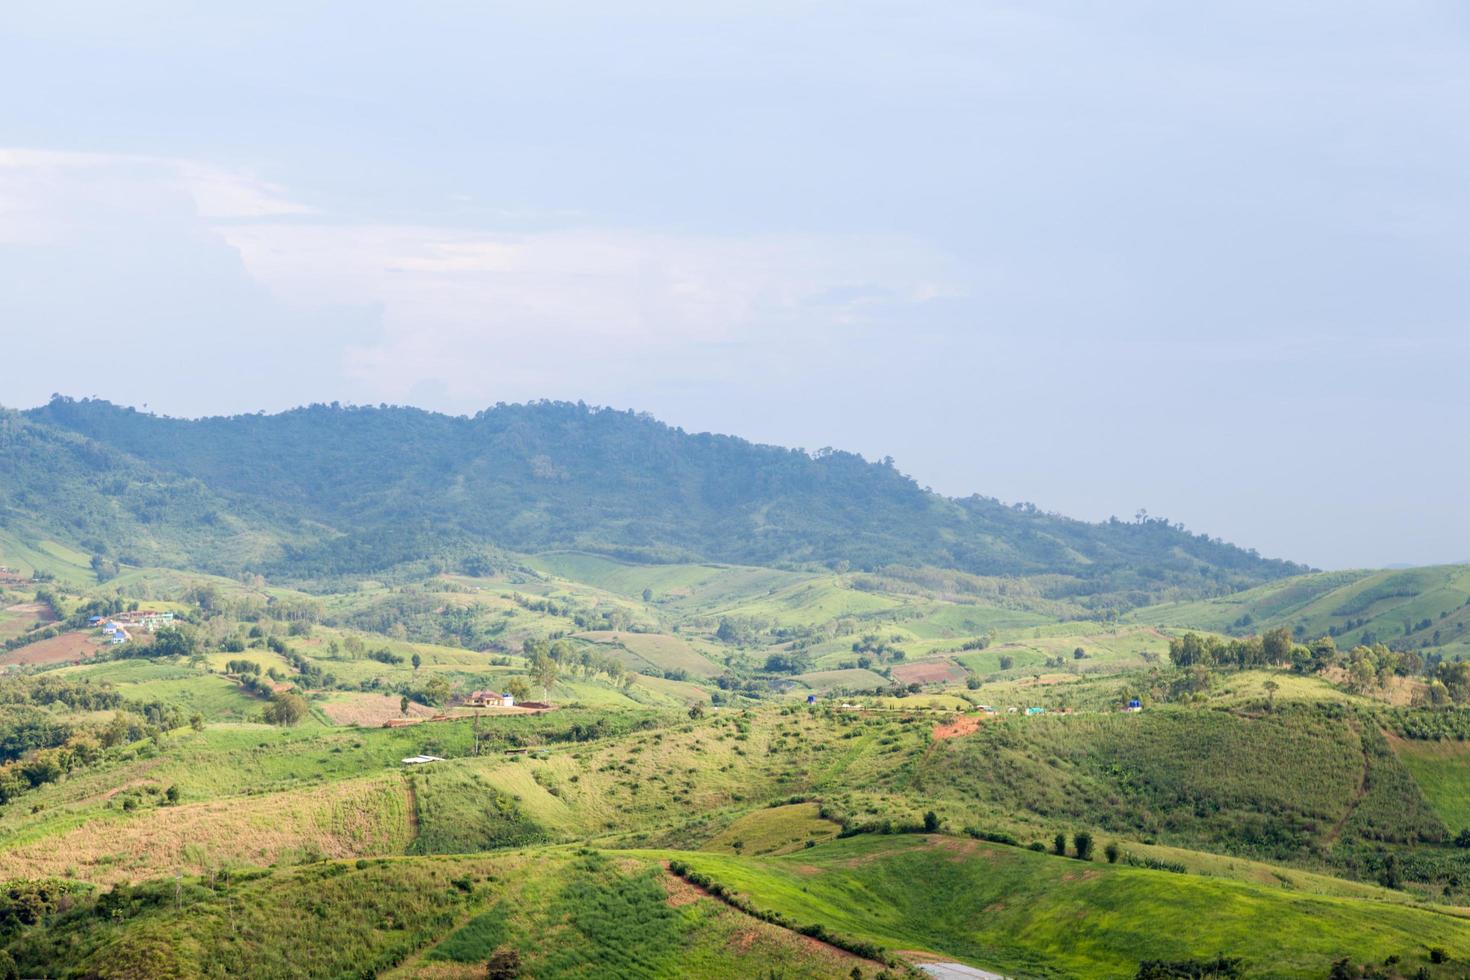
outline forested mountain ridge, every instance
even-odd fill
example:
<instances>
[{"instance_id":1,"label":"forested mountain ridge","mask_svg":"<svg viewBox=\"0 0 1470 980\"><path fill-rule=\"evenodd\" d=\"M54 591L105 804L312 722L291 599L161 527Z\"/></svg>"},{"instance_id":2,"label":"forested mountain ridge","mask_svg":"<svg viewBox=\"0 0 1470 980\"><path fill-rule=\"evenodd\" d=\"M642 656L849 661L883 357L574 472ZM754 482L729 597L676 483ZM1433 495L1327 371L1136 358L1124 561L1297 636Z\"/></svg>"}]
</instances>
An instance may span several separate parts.
<instances>
[{"instance_id":1,"label":"forested mountain ridge","mask_svg":"<svg viewBox=\"0 0 1470 980\"><path fill-rule=\"evenodd\" d=\"M197 478L161 469L119 449L62 428L38 423L17 412L0 408L0 529L55 536L92 554L129 563L218 568L258 567L278 558L287 543L325 534L325 528L308 531L300 520L269 504L215 491Z\"/></svg>"},{"instance_id":2,"label":"forested mountain ridge","mask_svg":"<svg viewBox=\"0 0 1470 980\"><path fill-rule=\"evenodd\" d=\"M313 406L280 413L186 420L156 416L101 401L58 398L22 417L47 438L117 457L148 474L161 495L171 486L246 505L239 520L274 529L277 566L306 574L369 570L468 539L520 551L577 548L648 560L697 559L756 564L849 562L854 568L898 564L950 567L985 575L1050 575L1053 589L1064 593L1217 594L1304 570L1160 521L1086 523L977 496L956 501L925 490L887 462L873 463L847 452L807 452L756 444L731 436L688 433L638 414L557 402L498 406L471 417L453 417L410 408ZM45 467L33 454L6 465ZM199 520L186 509L162 521ZM45 502L31 497L30 509L45 512Z\"/></svg>"}]
</instances>

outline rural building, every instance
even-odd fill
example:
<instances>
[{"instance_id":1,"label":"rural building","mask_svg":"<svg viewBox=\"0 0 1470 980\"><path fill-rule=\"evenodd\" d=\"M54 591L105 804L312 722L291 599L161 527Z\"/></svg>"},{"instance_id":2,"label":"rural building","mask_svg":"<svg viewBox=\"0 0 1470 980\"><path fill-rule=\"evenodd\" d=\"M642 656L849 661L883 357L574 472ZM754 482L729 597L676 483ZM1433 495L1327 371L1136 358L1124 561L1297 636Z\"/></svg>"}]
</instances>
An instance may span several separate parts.
<instances>
[{"instance_id":1,"label":"rural building","mask_svg":"<svg viewBox=\"0 0 1470 980\"><path fill-rule=\"evenodd\" d=\"M446 761L443 758L430 755L416 755L402 759L403 765L419 765L442 761Z\"/></svg>"},{"instance_id":2,"label":"rural building","mask_svg":"<svg viewBox=\"0 0 1470 980\"><path fill-rule=\"evenodd\" d=\"M175 617L173 612L167 611L142 610L122 613L115 617L115 621L125 625L144 628L151 632L155 631L159 626L172 623Z\"/></svg>"},{"instance_id":3,"label":"rural building","mask_svg":"<svg viewBox=\"0 0 1470 980\"><path fill-rule=\"evenodd\" d=\"M466 700L466 705L474 707L512 707L516 704L512 694L483 690L472 691Z\"/></svg>"},{"instance_id":4,"label":"rural building","mask_svg":"<svg viewBox=\"0 0 1470 980\"><path fill-rule=\"evenodd\" d=\"M1135 698L1128 702L1125 710L1129 712L1141 712L1142 708L1141 700Z\"/></svg>"}]
</instances>

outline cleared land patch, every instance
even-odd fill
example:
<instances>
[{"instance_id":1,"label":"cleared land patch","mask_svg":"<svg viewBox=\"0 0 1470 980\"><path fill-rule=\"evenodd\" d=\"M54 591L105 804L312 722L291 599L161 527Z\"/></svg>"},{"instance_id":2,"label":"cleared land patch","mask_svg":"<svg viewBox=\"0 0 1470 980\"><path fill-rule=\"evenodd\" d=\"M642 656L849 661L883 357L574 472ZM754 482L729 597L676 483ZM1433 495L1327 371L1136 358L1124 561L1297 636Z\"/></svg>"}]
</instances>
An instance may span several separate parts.
<instances>
[{"instance_id":1,"label":"cleared land patch","mask_svg":"<svg viewBox=\"0 0 1470 980\"><path fill-rule=\"evenodd\" d=\"M126 813L114 798L114 810L65 833L0 852L0 878L58 877L79 869L85 879L104 884L184 873L200 874L212 867L237 864L266 865L281 860L343 857L402 853L409 841L403 785L397 773L363 780L349 780L291 792L172 806L157 806L160 795L134 792L123 799L145 799L142 810Z\"/></svg>"},{"instance_id":2,"label":"cleared land patch","mask_svg":"<svg viewBox=\"0 0 1470 980\"><path fill-rule=\"evenodd\" d=\"M577 638L622 648L626 655L622 658L626 666L640 673L662 674L667 671L682 671L693 677L706 678L718 676L724 670L698 652L682 639L674 635L617 631L591 631L575 634Z\"/></svg>"},{"instance_id":3,"label":"cleared land patch","mask_svg":"<svg viewBox=\"0 0 1470 980\"><path fill-rule=\"evenodd\" d=\"M88 632L73 631L0 654L0 665L44 665L80 662L93 656L102 648L101 643Z\"/></svg>"},{"instance_id":4,"label":"cleared land patch","mask_svg":"<svg viewBox=\"0 0 1470 980\"><path fill-rule=\"evenodd\" d=\"M342 693L332 695L320 704L322 711L334 724L378 727L387 722L406 718L428 718L436 715L436 709L419 703L410 701L406 715L401 709L401 701L399 696L365 693Z\"/></svg>"},{"instance_id":5,"label":"cleared land patch","mask_svg":"<svg viewBox=\"0 0 1470 980\"><path fill-rule=\"evenodd\" d=\"M821 817L819 805L814 801L760 809L741 817L704 845L703 850L754 855L781 854L803 849L807 841L820 842L834 838L841 828L839 824Z\"/></svg>"},{"instance_id":6,"label":"cleared land patch","mask_svg":"<svg viewBox=\"0 0 1470 980\"><path fill-rule=\"evenodd\" d=\"M1434 811L1453 832L1470 827L1470 744L1456 741L1430 741L1408 740L1391 735L1387 737L1395 753L1408 769Z\"/></svg>"},{"instance_id":7,"label":"cleared land patch","mask_svg":"<svg viewBox=\"0 0 1470 980\"><path fill-rule=\"evenodd\" d=\"M937 684L948 684L962 682L967 675L963 669L949 659L938 659L913 662L894 666L891 671L895 680L905 684L917 683L922 685Z\"/></svg>"}]
</instances>

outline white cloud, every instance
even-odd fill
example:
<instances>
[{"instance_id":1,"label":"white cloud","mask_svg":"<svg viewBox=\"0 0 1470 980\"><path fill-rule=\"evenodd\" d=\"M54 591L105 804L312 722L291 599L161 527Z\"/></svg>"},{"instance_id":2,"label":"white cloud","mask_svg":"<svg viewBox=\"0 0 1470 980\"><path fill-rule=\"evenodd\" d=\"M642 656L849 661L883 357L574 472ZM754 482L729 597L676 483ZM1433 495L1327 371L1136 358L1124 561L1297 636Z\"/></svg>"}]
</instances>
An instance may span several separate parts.
<instances>
[{"instance_id":1,"label":"white cloud","mask_svg":"<svg viewBox=\"0 0 1470 980\"><path fill-rule=\"evenodd\" d=\"M338 336L341 319L323 311L371 310L378 329L324 352L361 398L405 400L413 391L442 390L459 406L586 386L622 366L677 358L685 371L720 373L719 350L758 351L770 371L781 371L789 344L840 343L852 330L889 323L894 312L958 294L959 276L951 259L920 242L900 237L783 234L719 235L680 234L611 227L573 227L530 233L332 220L270 182L240 171L160 157L0 150L0 243L82 249L76 261L136 269L128 277L157 281L110 283L106 307L89 314L143 334L154 327L160 302L169 306L169 321L199 334L222 322L280 337L283 322L301 343L316 329ZM166 260L138 270L132 251L140 248L171 257L188 281L217 283L169 298L175 273ZM242 327L242 296L255 317L271 321L261 327ZM27 307L33 319L46 316L46 296ZM213 255L210 272L188 270ZM294 399L323 397L320 391L301 391ZM71 312L85 320L86 303Z\"/></svg>"}]
</instances>

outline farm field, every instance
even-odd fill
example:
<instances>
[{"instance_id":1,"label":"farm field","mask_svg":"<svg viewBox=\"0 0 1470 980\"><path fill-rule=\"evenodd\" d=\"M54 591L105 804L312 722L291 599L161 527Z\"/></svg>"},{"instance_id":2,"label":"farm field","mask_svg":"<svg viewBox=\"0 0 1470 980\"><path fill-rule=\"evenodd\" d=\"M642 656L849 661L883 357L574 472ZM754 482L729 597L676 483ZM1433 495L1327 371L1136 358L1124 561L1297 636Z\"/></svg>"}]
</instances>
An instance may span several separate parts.
<instances>
[{"instance_id":1,"label":"farm field","mask_svg":"<svg viewBox=\"0 0 1470 980\"><path fill-rule=\"evenodd\" d=\"M35 666L75 663L91 658L104 647L91 631L70 631L51 638L34 642L0 654L0 665Z\"/></svg>"}]
</instances>

